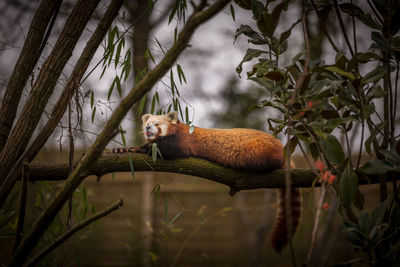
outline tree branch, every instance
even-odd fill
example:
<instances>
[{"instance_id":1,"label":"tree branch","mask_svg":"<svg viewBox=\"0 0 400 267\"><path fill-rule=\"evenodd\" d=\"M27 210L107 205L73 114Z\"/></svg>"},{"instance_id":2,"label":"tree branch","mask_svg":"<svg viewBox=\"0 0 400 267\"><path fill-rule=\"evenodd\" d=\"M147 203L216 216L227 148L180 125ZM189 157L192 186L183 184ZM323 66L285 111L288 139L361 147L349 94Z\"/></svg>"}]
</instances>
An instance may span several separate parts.
<instances>
[{"instance_id":1,"label":"tree branch","mask_svg":"<svg viewBox=\"0 0 400 267\"><path fill-rule=\"evenodd\" d=\"M143 154L132 154L133 167L135 172L149 171L160 172L167 172L181 174L191 175L199 177L229 186L235 191L262 188L285 188L285 169L279 169L265 173L244 171L227 168L205 160L196 158L190 158L170 160L165 160L157 159L155 164L151 157ZM87 175L93 175L100 177L108 173L117 172L130 172L129 159L129 154L105 154L88 170ZM68 163L44 164L31 164L28 168L30 181L35 181L46 180L50 181L65 180L68 176ZM312 187L315 178L315 174L312 170L306 169L295 169L290 170L292 181L292 187ZM379 183L379 177L366 177L359 174L359 184ZM75 161L74 165L78 164L79 161Z\"/></svg>"},{"instance_id":2,"label":"tree branch","mask_svg":"<svg viewBox=\"0 0 400 267\"><path fill-rule=\"evenodd\" d=\"M37 79L21 112L21 114L11 132L0 154L0 203L9 192L14 184L13 180L6 180L7 175L10 170L26 148L38 124L49 98L52 94L58 79L65 65L70 57L81 35L100 0L79 0L69 16L59 37L51 53L43 65Z\"/></svg>"},{"instance_id":3,"label":"tree branch","mask_svg":"<svg viewBox=\"0 0 400 267\"><path fill-rule=\"evenodd\" d=\"M7 190L0 192L0 203L5 199L8 194L8 191L18 178L22 170L22 162L29 162L36 156L56 127L61 119L70 101L74 94L79 88L81 79L101 42L106 34L110 26L118 14L118 12L124 0L113 0L109 6L104 16L98 25L95 31L86 45L81 55L78 60L63 92L56 104L49 119L34 140L14 164L7 176L6 181L9 185Z\"/></svg>"},{"instance_id":4,"label":"tree branch","mask_svg":"<svg viewBox=\"0 0 400 267\"><path fill-rule=\"evenodd\" d=\"M72 228L66 232L61 236L54 241L51 245L44 249L35 256L26 266L35 266L47 255L77 232L81 230L92 223L106 216L116 210L120 208L123 204L123 200L122 198L104 209L92 215Z\"/></svg>"},{"instance_id":5,"label":"tree branch","mask_svg":"<svg viewBox=\"0 0 400 267\"><path fill-rule=\"evenodd\" d=\"M17 112L19 102L25 85L29 78L31 73L35 66L40 55L40 48L48 25L54 13L62 2L61 0L42 0L33 18L28 34L13 72L11 76L4 95L0 111L0 151L2 151L8 137Z\"/></svg>"}]
</instances>

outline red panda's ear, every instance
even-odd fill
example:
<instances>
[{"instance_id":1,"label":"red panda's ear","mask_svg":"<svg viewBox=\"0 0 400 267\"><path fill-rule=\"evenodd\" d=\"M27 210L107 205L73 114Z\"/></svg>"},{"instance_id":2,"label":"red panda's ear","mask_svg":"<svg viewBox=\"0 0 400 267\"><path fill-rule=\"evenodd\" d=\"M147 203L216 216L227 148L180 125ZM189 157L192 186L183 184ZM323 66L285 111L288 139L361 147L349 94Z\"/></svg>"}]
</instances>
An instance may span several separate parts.
<instances>
[{"instance_id":1,"label":"red panda's ear","mask_svg":"<svg viewBox=\"0 0 400 267\"><path fill-rule=\"evenodd\" d=\"M172 112L171 112L166 115L166 116L168 120L169 121L174 124L176 124L178 120L178 116L176 111Z\"/></svg>"},{"instance_id":2,"label":"red panda's ear","mask_svg":"<svg viewBox=\"0 0 400 267\"><path fill-rule=\"evenodd\" d=\"M145 124L147 120L148 120L151 115L152 114L146 114L141 117L143 124Z\"/></svg>"}]
</instances>

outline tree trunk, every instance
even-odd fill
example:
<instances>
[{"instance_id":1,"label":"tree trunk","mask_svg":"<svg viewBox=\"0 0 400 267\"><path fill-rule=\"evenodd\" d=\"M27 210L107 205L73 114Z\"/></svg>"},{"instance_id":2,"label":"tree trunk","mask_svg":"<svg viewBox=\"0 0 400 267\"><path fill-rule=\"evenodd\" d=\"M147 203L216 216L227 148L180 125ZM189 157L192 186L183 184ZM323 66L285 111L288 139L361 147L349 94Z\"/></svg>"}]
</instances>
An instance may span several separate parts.
<instances>
[{"instance_id":1,"label":"tree trunk","mask_svg":"<svg viewBox=\"0 0 400 267\"><path fill-rule=\"evenodd\" d=\"M39 51L49 22L56 10L61 3L61 0L43 0L37 10L34 16L22 50L9 81L2 103L0 111L0 151L2 151L11 130L11 128L15 118L22 92L40 56Z\"/></svg>"},{"instance_id":2,"label":"tree trunk","mask_svg":"<svg viewBox=\"0 0 400 267\"><path fill-rule=\"evenodd\" d=\"M18 160L7 176L7 180L10 180L10 184L15 182L21 172L23 162L30 162L37 154L57 126L74 94L79 88L82 77L86 71L88 66L101 42L106 34L112 22L118 14L118 12L124 0L113 0L92 36L88 42L76 64L72 73L62 94L57 102L49 119L30 146ZM0 204L7 194L0 194Z\"/></svg>"},{"instance_id":3,"label":"tree trunk","mask_svg":"<svg viewBox=\"0 0 400 267\"><path fill-rule=\"evenodd\" d=\"M67 20L63 30L54 47L50 55L45 62L35 83L20 116L13 129L0 155L0 196L7 195L13 186L15 181L5 179L10 169L25 149L39 121L58 80L59 76L68 60L72 56L72 52L93 12L100 0L80 0L76 5Z\"/></svg>"}]
</instances>

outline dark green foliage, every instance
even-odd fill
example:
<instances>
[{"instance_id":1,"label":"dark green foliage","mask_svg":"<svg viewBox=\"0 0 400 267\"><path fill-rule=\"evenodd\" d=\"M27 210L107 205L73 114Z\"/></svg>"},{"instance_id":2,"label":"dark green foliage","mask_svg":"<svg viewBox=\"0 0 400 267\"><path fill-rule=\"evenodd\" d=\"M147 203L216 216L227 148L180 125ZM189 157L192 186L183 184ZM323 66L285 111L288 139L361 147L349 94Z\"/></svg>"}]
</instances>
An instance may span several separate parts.
<instances>
[{"instance_id":1,"label":"dark green foliage","mask_svg":"<svg viewBox=\"0 0 400 267\"><path fill-rule=\"evenodd\" d=\"M363 197L358 188L357 173L362 173L368 176L380 175L383 182L398 176L400 163L399 148L396 151L397 137L395 133L398 119L396 110L399 73L400 39L398 32L400 28L400 7L398 1L373 0L360 6L354 1L311 1L323 24L331 12L339 21L345 18L352 23L347 30L341 23L336 24L340 31L340 38L344 37L347 47L341 52L330 39L331 45L336 55L334 62L326 63L320 59L310 61L310 44L306 44L306 50L293 57L291 65L283 66L280 62L280 56L288 50L288 43L292 30L298 22L282 32L278 32L281 16L290 5L290 1L269 1L265 4L258 1L251 1L251 11L258 29L242 24L237 31L235 38L245 35L251 45L237 68L239 75L243 70L243 64L257 60L247 74L247 78L255 82L269 93L269 97L261 100L256 108L268 107L272 108L282 115L275 118L271 116L267 121L270 129L275 134L282 132L288 136L291 152L299 145L309 149L313 161L320 159L323 163L338 178L332 186L337 192L342 211L347 215L350 221L342 223L348 238L355 247L368 255L368 260L362 257L343 263L348 266L361 260L375 266L391 265L400 260L398 251L399 241L399 189L396 182L393 182L393 198L389 198L385 192L381 194L383 203L375 209L371 217L363 208ZM360 34L366 35L359 28L361 24L370 31L369 50L360 51L357 43ZM367 162L361 167L360 161L363 150L376 158ZM349 136L357 133L356 145L351 142ZM353 36L349 35L350 27L355 31ZM311 14L308 10L302 14ZM303 27L308 23L303 21Z\"/></svg>"}]
</instances>

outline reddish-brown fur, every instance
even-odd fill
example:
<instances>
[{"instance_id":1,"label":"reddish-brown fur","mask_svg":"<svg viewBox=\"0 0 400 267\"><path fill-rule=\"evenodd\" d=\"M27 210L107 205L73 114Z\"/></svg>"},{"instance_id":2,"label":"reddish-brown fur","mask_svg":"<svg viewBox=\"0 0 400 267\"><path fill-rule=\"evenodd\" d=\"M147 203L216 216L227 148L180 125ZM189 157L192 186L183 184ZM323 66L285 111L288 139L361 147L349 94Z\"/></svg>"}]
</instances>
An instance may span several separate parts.
<instances>
[{"instance_id":1,"label":"reddish-brown fur","mask_svg":"<svg viewBox=\"0 0 400 267\"><path fill-rule=\"evenodd\" d=\"M196 157L206 159L227 167L239 169L244 169L260 171L280 168L283 163L283 146L277 139L266 133L261 131L249 129L206 129L196 127L191 135L189 132L189 126L179 122L176 124L171 124L168 128L168 134L164 137L160 137L155 141L163 156L167 158L188 157Z\"/></svg>"},{"instance_id":2,"label":"reddish-brown fur","mask_svg":"<svg viewBox=\"0 0 400 267\"><path fill-rule=\"evenodd\" d=\"M215 162L220 165L237 169L244 169L254 171L265 171L282 168L284 167L284 162L283 147L279 140L272 136L264 132L251 129L208 129L196 127L192 133L189 132L190 127L178 121L176 117L176 113L170 113L160 119L155 126L158 132L153 139L143 146L138 148L118 149L112 151L117 153L128 152L140 152L147 153L151 143L155 142L164 159L172 158L193 157L203 158ZM276 218L271 240L275 250L279 252L285 247L288 242L287 233L287 227L285 207L285 193L284 189L278 189L278 201ZM292 233L294 234L299 223L301 211L301 192L297 189L293 189L291 194L292 224ZM162 135L161 123L168 124L167 132ZM144 115L142 118L145 125L151 115Z\"/></svg>"}]
</instances>

